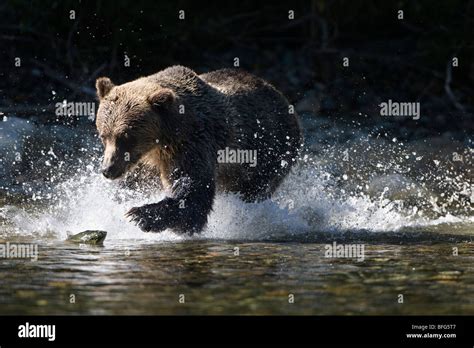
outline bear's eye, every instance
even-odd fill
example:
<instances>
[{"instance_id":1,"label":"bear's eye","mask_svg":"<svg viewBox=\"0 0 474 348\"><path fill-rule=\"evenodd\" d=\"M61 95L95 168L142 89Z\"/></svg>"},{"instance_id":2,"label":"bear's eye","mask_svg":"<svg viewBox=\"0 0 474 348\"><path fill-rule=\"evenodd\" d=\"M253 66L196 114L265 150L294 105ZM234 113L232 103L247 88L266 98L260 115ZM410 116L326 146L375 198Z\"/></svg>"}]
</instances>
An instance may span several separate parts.
<instances>
[{"instance_id":1,"label":"bear's eye","mask_svg":"<svg viewBox=\"0 0 474 348\"><path fill-rule=\"evenodd\" d=\"M124 144L130 144L134 143L134 136L129 132L123 132L125 133L121 133L117 138L117 142Z\"/></svg>"}]
</instances>

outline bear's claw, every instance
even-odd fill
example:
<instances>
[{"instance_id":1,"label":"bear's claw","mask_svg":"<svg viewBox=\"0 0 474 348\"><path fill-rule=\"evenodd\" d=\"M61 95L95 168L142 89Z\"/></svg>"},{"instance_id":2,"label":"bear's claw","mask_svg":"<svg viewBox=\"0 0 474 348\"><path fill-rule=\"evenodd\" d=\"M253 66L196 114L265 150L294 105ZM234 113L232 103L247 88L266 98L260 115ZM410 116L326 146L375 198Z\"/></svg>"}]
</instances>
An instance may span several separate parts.
<instances>
[{"instance_id":1,"label":"bear's claw","mask_svg":"<svg viewBox=\"0 0 474 348\"><path fill-rule=\"evenodd\" d=\"M140 207L136 207L132 208L126 213L125 212L125 217L130 219L130 221L136 224L142 231L147 232L159 232L167 228L167 227L156 208L157 208L155 204L151 204Z\"/></svg>"}]
</instances>

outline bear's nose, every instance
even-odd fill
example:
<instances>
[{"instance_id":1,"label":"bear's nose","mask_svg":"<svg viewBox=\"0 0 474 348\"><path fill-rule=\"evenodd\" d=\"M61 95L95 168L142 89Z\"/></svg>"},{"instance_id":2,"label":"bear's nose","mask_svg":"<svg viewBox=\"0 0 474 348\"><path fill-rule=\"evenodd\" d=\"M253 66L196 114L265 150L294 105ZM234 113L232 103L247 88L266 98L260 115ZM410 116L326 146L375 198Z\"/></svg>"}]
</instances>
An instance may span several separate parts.
<instances>
[{"instance_id":1,"label":"bear's nose","mask_svg":"<svg viewBox=\"0 0 474 348\"><path fill-rule=\"evenodd\" d=\"M111 167L105 167L107 168L103 168L101 171L104 176L105 177L109 179L113 177L112 170L111 172Z\"/></svg>"}]
</instances>

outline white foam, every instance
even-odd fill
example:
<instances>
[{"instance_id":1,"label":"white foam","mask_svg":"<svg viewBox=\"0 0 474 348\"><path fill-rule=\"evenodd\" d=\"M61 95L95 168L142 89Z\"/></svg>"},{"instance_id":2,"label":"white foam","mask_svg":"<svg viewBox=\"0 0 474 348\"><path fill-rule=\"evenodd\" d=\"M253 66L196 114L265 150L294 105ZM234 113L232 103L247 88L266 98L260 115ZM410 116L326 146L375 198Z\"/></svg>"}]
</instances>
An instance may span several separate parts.
<instances>
[{"instance_id":1,"label":"white foam","mask_svg":"<svg viewBox=\"0 0 474 348\"><path fill-rule=\"evenodd\" d=\"M474 222L472 217L454 216L450 215L432 220L398 210L396 203L382 198L375 201L366 196L348 196L335 189L330 175L308 167L296 169L284 182L271 200L258 203L244 203L234 194L218 194L206 228L200 235L192 237L178 235L168 230L160 233L145 233L124 218L124 213L132 207L159 201L166 195L162 192L157 192L150 195L119 187L117 183L108 181L99 175L93 168L89 167L85 172L72 177L53 189L54 195L52 201L36 211L24 210L11 206L2 208L0 215L8 221L13 232L20 234L39 234L53 232L60 239L66 238L68 231L74 233L90 229L104 230L108 232L108 240L138 239L144 242L175 241L192 238L268 240L289 239L302 235L321 232L356 231L362 230L375 232L384 231L395 231L406 226L423 226L443 223Z\"/></svg>"}]
</instances>

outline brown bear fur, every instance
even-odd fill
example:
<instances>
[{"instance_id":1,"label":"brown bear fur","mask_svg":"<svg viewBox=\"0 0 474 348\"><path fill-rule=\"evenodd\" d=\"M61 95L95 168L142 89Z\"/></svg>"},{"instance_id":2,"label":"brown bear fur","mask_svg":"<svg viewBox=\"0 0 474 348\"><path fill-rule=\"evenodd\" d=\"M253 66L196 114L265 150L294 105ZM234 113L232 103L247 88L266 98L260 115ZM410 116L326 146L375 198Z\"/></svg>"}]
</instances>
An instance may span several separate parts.
<instances>
[{"instance_id":1,"label":"brown bear fur","mask_svg":"<svg viewBox=\"0 0 474 348\"><path fill-rule=\"evenodd\" d=\"M301 135L298 116L290 111L288 102L282 94L266 81L239 70L226 69L198 75L190 69L180 66L173 66L155 74L116 86L107 78L99 78L96 83L97 93L100 100L96 123L99 134L105 146L103 173L106 177L113 179L120 177L139 164L147 166L159 173L162 186L170 191L169 197L157 203L133 208L126 214L143 230L157 232L169 228L179 232L199 232L205 225L212 206L216 190L239 193L245 201L261 200L269 197L287 174L296 160L301 142ZM252 167L247 163L218 163L218 150L228 149L257 150L256 166Z\"/></svg>"}]
</instances>

